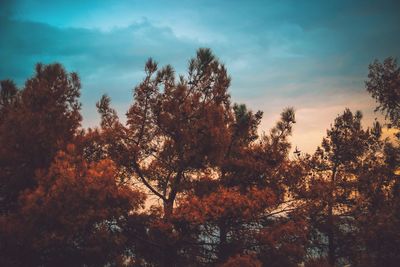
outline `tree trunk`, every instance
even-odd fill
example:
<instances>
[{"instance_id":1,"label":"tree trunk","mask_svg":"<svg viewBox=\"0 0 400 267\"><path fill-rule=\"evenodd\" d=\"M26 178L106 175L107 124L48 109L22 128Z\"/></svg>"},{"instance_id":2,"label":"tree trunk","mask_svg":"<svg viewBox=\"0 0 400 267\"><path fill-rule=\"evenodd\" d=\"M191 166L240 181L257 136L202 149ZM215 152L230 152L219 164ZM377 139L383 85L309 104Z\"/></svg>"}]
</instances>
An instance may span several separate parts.
<instances>
[{"instance_id":1,"label":"tree trunk","mask_svg":"<svg viewBox=\"0 0 400 267\"><path fill-rule=\"evenodd\" d=\"M176 263L177 255L175 246L172 239L171 241L168 235L172 234L168 231L163 233L163 242L164 240L163 249L163 257L161 266L166 267L172 267L177 266ZM165 223L169 223L173 212L173 203L174 202L169 199L165 201L164 202L164 218L163 218Z\"/></svg>"},{"instance_id":2,"label":"tree trunk","mask_svg":"<svg viewBox=\"0 0 400 267\"><path fill-rule=\"evenodd\" d=\"M335 179L336 174L337 170L337 167L335 166L332 173L331 180L330 189L330 193L328 201L328 216L327 220L328 226L328 230L327 234L328 238L328 261L330 265L331 266L335 266L336 259L335 250L336 250L334 228L334 216L333 212L334 201Z\"/></svg>"},{"instance_id":3,"label":"tree trunk","mask_svg":"<svg viewBox=\"0 0 400 267\"><path fill-rule=\"evenodd\" d=\"M333 210L332 203L329 203L328 208L328 234L327 232L328 240L328 261L330 265L331 266L335 266L336 257L335 256L334 231L333 226L334 228L333 215Z\"/></svg>"},{"instance_id":4,"label":"tree trunk","mask_svg":"<svg viewBox=\"0 0 400 267\"><path fill-rule=\"evenodd\" d=\"M163 205L164 207L164 214L163 218L165 222L168 222L170 219L172 215L173 211L173 200L172 202L169 198L168 200L164 201Z\"/></svg>"},{"instance_id":5,"label":"tree trunk","mask_svg":"<svg viewBox=\"0 0 400 267\"><path fill-rule=\"evenodd\" d=\"M228 246L227 239L227 228L225 224L221 223L219 225L219 229L220 233L219 234L219 238L218 257L218 262L223 263L227 260L228 256L228 249L227 244Z\"/></svg>"}]
</instances>

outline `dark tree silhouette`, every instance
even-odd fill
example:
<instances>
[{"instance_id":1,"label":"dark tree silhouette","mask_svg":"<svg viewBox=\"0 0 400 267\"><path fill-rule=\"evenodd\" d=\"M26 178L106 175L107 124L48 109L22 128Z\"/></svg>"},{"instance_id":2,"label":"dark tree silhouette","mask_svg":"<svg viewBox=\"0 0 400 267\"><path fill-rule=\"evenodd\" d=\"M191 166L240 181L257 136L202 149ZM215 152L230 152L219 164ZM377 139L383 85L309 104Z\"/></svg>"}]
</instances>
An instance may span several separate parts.
<instances>
[{"instance_id":1,"label":"dark tree silhouette","mask_svg":"<svg viewBox=\"0 0 400 267\"><path fill-rule=\"evenodd\" d=\"M395 59L390 56L381 63L376 61L369 66L369 74L366 83L366 89L375 98L378 103L376 110L384 112L389 122L389 128L395 128L396 131L394 140L385 140L381 142L379 146L370 146L369 151L371 155L363 166L360 177L359 188L361 203L357 208L358 216L357 221L360 232L359 236L362 249L356 256L356 262L361 266L397 266L400 261L400 236L398 230L400 226L400 207L399 203L400 191L400 99L400 70ZM377 129L375 134L378 135Z\"/></svg>"},{"instance_id":2,"label":"dark tree silhouette","mask_svg":"<svg viewBox=\"0 0 400 267\"><path fill-rule=\"evenodd\" d=\"M0 213L10 213L15 207L20 192L35 186L34 174L37 169L46 169L50 164L56 152L72 140L77 129L80 124L81 117L79 111L81 105L78 101L80 86L79 77L74 73L67 73L60 64L47 65L37 64L34 77L26 81L22 90L18 91L11 81L1 81L0 118L0 179L1 183L0 192Z\"/></svg>"},{"instance_id":3,"label":"dark tree silhouette","mask_svg":"<svg viewBox=\"0 0 400 267\"><path fill-rule=\"evenodd\" d=\"M390 57L383 61L383 63L376 61L369 65L369 70L368 79L365 84L367 90L378 103L376 110L382 111L395 127L400 128L400 69L397 65L396 58Z\"/></svg>"}]
</instances>

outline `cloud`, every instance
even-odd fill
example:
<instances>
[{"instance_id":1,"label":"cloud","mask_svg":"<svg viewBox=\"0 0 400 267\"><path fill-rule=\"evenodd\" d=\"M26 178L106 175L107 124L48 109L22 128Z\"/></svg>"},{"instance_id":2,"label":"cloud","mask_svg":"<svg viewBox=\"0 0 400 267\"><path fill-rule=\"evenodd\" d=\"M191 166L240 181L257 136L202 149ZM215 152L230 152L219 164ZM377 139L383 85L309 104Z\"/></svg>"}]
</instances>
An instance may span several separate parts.
<instances>
[{"instance_id":1,"label":"cloud","mask_svg":"<svg viewBox=\"0 0 400 267\"><path fill-rule=\"evenodd\" d=\"M27 63L12 59L23 57L31 62L39 59L57 61L59 60L70 67L77 68L82 75L92 75L103 67L125 72L131 67L136 67L138 63L143 64L146 59L160 49L164 49L169 52L161 55L160 60L174 60L183 53L193 49L194 45L184 40L177 39L173 34L170 29L155 27L146 21L131 25L125 28L117 28L109 32L102 32L98 30L93 30L74 28L58 28L43 23L3 20L0 34L6 38L0 43L2 56L8 57L10 63L14 64L13 68L18 68L22 69L31 68ZM9 66L3 65L0 73L14 73L8 70ZM23 77L15 77L18 79Z\"/></svg>"},{"instance_id":2,"label":"cloud","mask_svg":"<svg viewBox=\"0 0 400 267\"><path fill-rule=\"evenodd\" d=\"M363 84L368 71L367 66L374 59L400 55L400 17L396 14L400 7L398 2L384 0L378 4L374 1L264 1L196 1L192 0L178 1L111 1L50 1L6 0L2 5L0 16L0 57L6 64L0 64L0 79L11 78L21 85L32 74L34 63L60 62L70 71L77 71L82 79L83 88L82 93L84 126L94 125L97 121L95 103L103 93L109 94L119 114L123 115L131 102L131 90L143 77L143 64L149 56L162 64L172 64L180 74L185 72L187 61L199 47L210 47L226 65L232 77L231 95L234 101L247 103L250 108L266 111L262 129L268 130L285 106L294 106L298 111L298 123L295 134L301 136L317 136L312 131L321 135L334 117L347 106L368 113L373 108Z\"/></svg>"},{"instance_id":3,"label":"cloud","mask_svg":"<svg viewBox=\"0 0 400 267\"><path fill-rule=\"evenodd\" d=\"M116 104L126 107L130 101L132 89L143 77L143 66L148 57L154 56L155 51L164 51L156 54L156 59L163 64L170 63L178 65L182 68L187 62L176 59L187 58L196 51L197 45L188 40L177 38L168 27L156 27L146 20L123 28L115 28L111 31L105 32L96 29L60 28L42 23L16 20L2 18L1 23L0 35L5 38L0 43L0 56L7 64L0 64L0 79L12 78L21 86L27 77L31 76L34 65L38 62L48 63L61 62L70 71L76 71L80 74L83 86L82 95L82 100L84 104L84 114L92 117L85 121L94 121L94 102L104 93L108 93Z\"/></svg>"}]
</instances>

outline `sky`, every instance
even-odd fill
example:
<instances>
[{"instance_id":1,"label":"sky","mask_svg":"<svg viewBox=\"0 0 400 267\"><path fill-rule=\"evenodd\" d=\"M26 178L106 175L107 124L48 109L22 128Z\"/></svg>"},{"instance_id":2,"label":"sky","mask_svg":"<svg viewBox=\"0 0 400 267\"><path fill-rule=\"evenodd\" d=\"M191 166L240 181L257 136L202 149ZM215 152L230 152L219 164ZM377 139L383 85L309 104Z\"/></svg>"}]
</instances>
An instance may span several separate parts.
<instances>
[{"instance_id":1,"label":"sky","mask_svg":"<svg viewBox=\"0 0 400 267\"><path fill-rule=\"evenodd\" d=\"M365 126L370 125L379 114L374 114L375 103L365 90L364 83L368 74L368 65L376 59L381 60L389 56L400 57L400 1L311 1L191 0L140 0L57 0L0 0L0 79L13 79L20 87L33 73L35 64L61 62L68 71L76 71L81 76L83 127L95 127L100 120L94 105L104 93L112 97L112 104L122 119L132 101L132 89L144 78L144 63L150 56L162 65L171 64L179 74L185 74L188 61L201 46L211 48L217 57L225 64L232 79L230 91L233 102L243 103L253 110L261 110L265 113L261 125L261 131L268 132L279 118L280 112L286 107L295 107L297 121L291 143L303 151L311 153L315 150L336 116L346 108L363 111Z\"/></svg>"}]
</instances>

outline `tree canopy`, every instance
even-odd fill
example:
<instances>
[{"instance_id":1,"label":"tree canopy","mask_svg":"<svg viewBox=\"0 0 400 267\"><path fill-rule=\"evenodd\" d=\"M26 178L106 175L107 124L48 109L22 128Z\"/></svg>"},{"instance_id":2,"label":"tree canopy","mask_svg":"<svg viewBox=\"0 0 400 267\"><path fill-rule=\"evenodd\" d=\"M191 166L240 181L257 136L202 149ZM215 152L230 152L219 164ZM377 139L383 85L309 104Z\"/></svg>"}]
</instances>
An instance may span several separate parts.
<instances>
[{"instance_id":1,"label":"tree canopy","mask_svg":"<svg viewBox=\"0 0 400 267\"><path fill-rule=\"evenodd\" d=\"M230 78L226 68L210 50L202 48L189 62L186 75L177 75L171 66L160 67L152 58L145 63L143 80L133 90L133 101L126 113L126 120L120 119L106 94L95 104L101 117L100 126L82 130L79 98L81 85L77 73L69 73L59 64L37 65L33 76L19 89L11 79L0 82L0 265L5 266L300 266L395 266L400 261L399 208L400 142L382 138L383 125L376 121L370 128L363 125L361 112L347 109L336 118L314 154L301 153L297 148L293 154L290 140L296 120L294 108L285 108L275 125L264 134L260 128L263 112L253 111L244 104L233 103L229 94ZM366 89L378 102L378 109L386 114L391 127L399 128L399 70L394 59L389 57L383 64L377 61L371 64Z\"/></svg>"}]
</instances>

